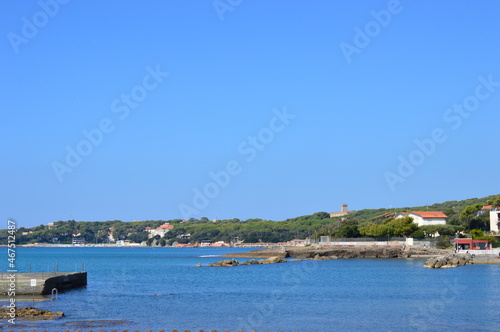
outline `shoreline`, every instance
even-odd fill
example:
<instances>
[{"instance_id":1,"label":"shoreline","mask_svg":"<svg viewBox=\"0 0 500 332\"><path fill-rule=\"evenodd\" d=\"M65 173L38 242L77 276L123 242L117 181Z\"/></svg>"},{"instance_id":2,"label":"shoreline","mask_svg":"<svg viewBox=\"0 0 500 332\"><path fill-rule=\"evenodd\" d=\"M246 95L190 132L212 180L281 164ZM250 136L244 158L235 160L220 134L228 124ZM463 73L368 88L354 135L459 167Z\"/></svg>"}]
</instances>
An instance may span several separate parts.
<instances>
[{"instance_id":1,"label":"shoreline","mask_svg":"<svg viewBox=\"0 0 500 332\"><path fill-rule=\"evenodd\" d=\"M253 250L245 253L234 253L223 255L220 257L235 258L267 258L271 257L292 258L309 258L333 256L340 258L425 258L436 257L450 252L450 250L422 248L408 248L384 246L362 246L358 247L303 247L299 248L295 247L270 248Z\"/></svg>"},{"instance_id":2,"label":"shoreline","mask_svg":"<svg viewBox=\"0 0 500 332\"><path fill-rule=\"evenodd\" d=\"M385 247L367 247L338 247L334 248L328 247L304 247L300 248L292 247L274 248L258 249L243 253L234 253L222 255L220 257L229 258L268 258L273 257L303 259L318 259L335 256L340 259L359 258L382 259L427 259L436 258L448 255L454 255L453 250L445 249L416 248L414 247L409 248ZM500 257L493 254L481 254L472 256L471 265L500 265Z\"/></svg>"}]
</instances>

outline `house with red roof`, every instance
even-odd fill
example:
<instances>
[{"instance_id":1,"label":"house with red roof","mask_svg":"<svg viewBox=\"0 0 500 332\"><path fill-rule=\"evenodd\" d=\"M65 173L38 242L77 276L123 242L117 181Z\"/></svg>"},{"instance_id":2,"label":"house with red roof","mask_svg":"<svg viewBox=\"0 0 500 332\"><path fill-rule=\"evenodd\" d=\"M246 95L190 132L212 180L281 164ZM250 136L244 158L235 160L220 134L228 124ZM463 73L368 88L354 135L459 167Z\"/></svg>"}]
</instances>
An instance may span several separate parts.
<instances>
[{"instance_id":1,"label":"house with red roof","mask_svg":"<svg viewBox=\"0 0 500 332\"><path fill-rule=\"evenodd\" d=\"M174 229L174 226L169 224L170 223L166 223L160 226L155 229L153 229L150 227L146 227L145 230L146 231L149 233L148 238L151 238L157 235L158 235L161 237L162 237L171 230Z\"/></svg>"},{"instance_id":2,"label":"house with red roof","mask_svg":"<svg viewBox=\"0 0 500 332\"><path fill-rule=\"evenodd\" d=\"M412 211L410 212L403 212L397 214L396 218L402 218L408 216L413 217L413 222L418 224L418 226L435 225L445 225L448 217L443 213L439 211Z\"/></svg>"}]
</instances>

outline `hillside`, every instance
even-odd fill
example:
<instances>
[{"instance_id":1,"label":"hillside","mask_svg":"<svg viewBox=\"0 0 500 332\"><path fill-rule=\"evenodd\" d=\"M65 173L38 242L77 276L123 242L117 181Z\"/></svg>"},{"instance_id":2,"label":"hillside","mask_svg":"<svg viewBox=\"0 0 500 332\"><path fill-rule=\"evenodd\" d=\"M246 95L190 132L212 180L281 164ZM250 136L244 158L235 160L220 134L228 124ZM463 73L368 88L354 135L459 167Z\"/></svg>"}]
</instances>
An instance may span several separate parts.
<instances>
[{"instance_id":1,"label":"hillside","mask_svg":"<svg viewBox=\"0 0 500 332\"><path fill-rule=\"evenodd\" d=\"M459 212L463 210L468 206L478 204L483 204L490 200L495 198L499 195L492 195L487 197L479 198L472 198L459 201L448 201L441 203L435 203L431 205L425 206L404 207L387 209L383 208L379 209L365 209L357 211L354 213L349 215L349 219L358 219L356 220L370 219L383 214L389 213L411 211L445 211L450 209L454 211Z\"/></svg>"},{"instance_id":2,"label":"hillside","mask_svg":"<svg viewBox=\"0 0 500 332\"><path fill-rule=\"evenodd\" d=\"M498 196L489 196L481 198L473 198L460 201L449 201L426 206L407 207L390 209L365 209L349 214L341 221L341 217L331 218L328 212L318 212L311 215L301 216L280 221L271 221L259 219L250 219L242 221L237 219L218 220L214 222L205 217L186 221L180 219L125 222L120 220L108 221L59 221L46 225L42 225L30 228L19 228L16 233L17 244L42 243L53 243L70 244L75 236L87 243L108 243L123 239L137 244L146 241L150 244L155 238L157 243L163 246L170 245L175 242L182 243L199 243L204 240L229 242L242 241L247 243L266 242L284 242L297 238L301 239L328 235L336 237L361 237L360 229L365 226L385 221L371 219L382 214L404 211L432 210L446 212L449 216L450 232L465 226L458 214L468 206L482 204ZM482 228L486 223L484 217L483 219L467 220L467 227ZM156 229L165 223L169 224L169 230L153 237L147 232ZM7 230L0 230L0 244L6 245L7 241Z\"/></svg>"}]
</instances>

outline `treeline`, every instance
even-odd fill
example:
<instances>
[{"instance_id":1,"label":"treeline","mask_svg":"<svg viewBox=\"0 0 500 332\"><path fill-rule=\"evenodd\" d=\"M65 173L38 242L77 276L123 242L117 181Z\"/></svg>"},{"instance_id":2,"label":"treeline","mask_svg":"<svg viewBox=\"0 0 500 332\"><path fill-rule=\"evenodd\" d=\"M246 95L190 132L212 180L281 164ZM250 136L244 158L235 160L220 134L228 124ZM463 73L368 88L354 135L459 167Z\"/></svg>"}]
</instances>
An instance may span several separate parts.
<instances>
[{"instance_id":1,"label":"treeline","mask_svg":"<svg viewBox=\"0 0 500 332\"><path fill-rule=\"evenodd\" d=\"M480 199L470 199L462 201L451 201L426 207L418 207L399 209L362 210L347 215L342 218L331 218L328 212L321 212L280 221L268 221L256 218L244 220L232 219L212 221L205 217L198 219L191 218L185 223L181 219L126 222L118 220L99 222L76 221L72 220L55 222L50 225L42 225L30 228L18 228L15 241L19 244L44 243L53 243L70 244L75 236L89 243L110 243L110 233L114 241L123 240L135 243L145 242L163 246L175 243L199 243L205 240L213 241L256 243L261 242L285 242L293 239L316 238L323 235L339 238L408 236L418 238L433 236L437 231L440 235L451 236L460 231L478 230L475 236L481 236L481 231L489 231L489 213L481 213L481 208L487 204L500 207L500 196L490 196ZM420 211L428 210L441 211L449 217L446 225L436 225L419 227L408 218L395 219L391 213L407 211ZM175 227L164 236L149 237L145 227L155 229L165 223L169 223ZM7 244L7 230L0 230L0 244Z\"/></svg>"},{"instance_id":2,"label":"treeline","mask_svg":"<svg viewBox=\"0 0 500 332\"><path fill-rule=\"evenodd\" d=\"M296 238L301 239L310 238L313 234L315 230L337 221L329 218L329 214L325 212L321 212L313 215L301 217L278 222L274 221L266 221L259 219L250 219L245 221L233 220L223 220L215 222L208 221L204 222L196 220L178 225L164 237L168 245L174 242L185 243L199 243L204 240L209 240L213 242L222 241L227 243L241 241L248 243L269 242L273 243L289 241ZM189 239L186 238L189 233Z\"/></svg>"}]
</instances>

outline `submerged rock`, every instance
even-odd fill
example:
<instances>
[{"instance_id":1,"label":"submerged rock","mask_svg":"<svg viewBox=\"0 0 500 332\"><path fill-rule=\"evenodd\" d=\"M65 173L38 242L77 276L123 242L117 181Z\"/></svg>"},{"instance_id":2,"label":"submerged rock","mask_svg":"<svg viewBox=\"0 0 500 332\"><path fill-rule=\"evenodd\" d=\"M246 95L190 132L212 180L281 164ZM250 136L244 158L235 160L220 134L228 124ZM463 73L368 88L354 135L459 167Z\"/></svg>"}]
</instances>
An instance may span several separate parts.
<instances>
[{"instance_id":1,"label":"submerged rock","mask_svg":"<svg viewBox=\"0 0 500 332\"><path fill-rule=\"evenodd\" d=\"M239 265L239 263L238 261L233 259L234 260L225 260L209 264L206 266L217 267L230 267Z\"/></svg>"},{"instance_id":2,"label":"submerged rock","mask_svg":"<svg viewBox=\"0 0 500 332\"><path fill-rule=\"evenodd\" d=\"M254 259L250 259L252 260L246 261L240 264L241 265L258 265L259 263L260 262Z\"/></svg>"},{"instance_id":3,"label":"submerged rock","mask_svg":"<svg viewBox=\"0 0 500 332\"><path fill-rule=\"evenodd\" d=\"M259 264L268 264L283 263L287 262L287 260L283 258L276 256L272 256L274 257L270 257L267 259L261 260L260 259Z\"/></svg>"},{"instance_id":4,"label":"submerged rock","mask_svg":"<svg viewBox=\"0 0 500 332\"><path fill-rule=\"evenodd\" d=\"M15 308L15 318L23 318L37 320L50 320L65 316L63 312L54 312L47 310L37 309L33 307L24 307L20 308ZM13 318L10 316L11 308L0 308L0 319L8 319Z\"/></svg>"},{"instance_id":5,"label":"submerged rock","mask_svg":"<svg viewBox=\"0 0 500 332\"><path fill-rule=\"evenodd\" d=\"M253 259L249 261L244 262L240 264L237 260L226 260L212 263L207 265L207 266L212 267L229 267L241 265L249 265L268 264L283 263L288 261L286 259L279 257L269 257L271 258L261 260L257 260Z\"/></svg>"}]
</instances>

